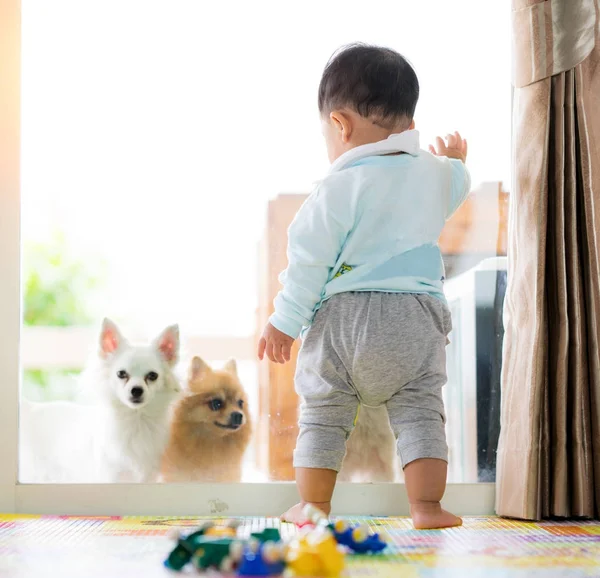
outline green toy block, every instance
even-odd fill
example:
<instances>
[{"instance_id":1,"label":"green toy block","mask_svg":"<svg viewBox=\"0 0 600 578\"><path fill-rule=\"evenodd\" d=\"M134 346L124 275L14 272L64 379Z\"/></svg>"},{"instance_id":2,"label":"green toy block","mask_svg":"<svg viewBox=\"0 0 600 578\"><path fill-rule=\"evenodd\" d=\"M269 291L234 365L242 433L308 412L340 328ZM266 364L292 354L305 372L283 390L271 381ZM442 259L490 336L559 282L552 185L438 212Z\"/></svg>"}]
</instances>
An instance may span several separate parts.
<instances>
[{"instance_id":1,"label":"green toy block","mask_svg":"<svg viewBox=\"0 0 600 578\"><path fill-rule=\"evenodd\" d=\"M275 542L281 542L281 536L279 530L276 528L266 528L260 532L251 533L251 537L257 540L262 543L270 541Z\"/></svg>"},{"instance_id":2,"label":"green toy block","mask_svg":"<svg viewBox=\"0 0 600 578\"><path fill-rule=\"evenodd\" d=\"M170 569L177 571L182 570L191 560L193 555L197 548L196 543L203 535L207 528L207 524L187 536L180 536L175 547L169 555L165 562L165 566Z\"/></svg>"},{"instance_id":3,"label":"green toy block","mask_svg":"<svg viewBox=\"0 0 600 578\"><path fill-rule=\"evenodd\" d=\"M224 559L230 555L231 544L236 540L229 538L205 538L196 544L197 548L193 556L193 562L195 567L199 570L204 570L210 568L220 569Z\"/></svg>"}]
</instances>

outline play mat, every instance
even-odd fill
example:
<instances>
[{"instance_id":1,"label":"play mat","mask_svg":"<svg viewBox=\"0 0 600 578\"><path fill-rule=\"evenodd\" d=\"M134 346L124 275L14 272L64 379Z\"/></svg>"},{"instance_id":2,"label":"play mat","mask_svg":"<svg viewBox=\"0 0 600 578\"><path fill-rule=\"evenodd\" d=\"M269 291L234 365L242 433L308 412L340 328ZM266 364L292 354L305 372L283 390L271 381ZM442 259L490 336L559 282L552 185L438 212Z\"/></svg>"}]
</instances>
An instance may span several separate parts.
<instances>
[{"instance_id":1,"label":"play mat","mask_svg":"<svg viewBox=\"0 0 600 578\"><path fill-rule=\"evenodd\" d=\"M561 522L523 523L493 518L466 518L462 528L439 531L414 531L409 520L402 518L348 518L353 522L366 522L389 538L390 547L386 556L349 557L345 577L426 578L448 577L487 578L514 577L541 578L591 576L600 577L600 522ZM126 517L84 518L70 517L0 516L0 577L21 578L55 577L59 578L134 577L147 578L179 576L163 568L162 563L171 546L167 536L175 528L190 530L203 521L198 518ZM276 519L243 518L241 532L246 533L280 525ZM284 524L281 529L283 537L289 536L296 530Z\"/></svg>"}]
</instances>

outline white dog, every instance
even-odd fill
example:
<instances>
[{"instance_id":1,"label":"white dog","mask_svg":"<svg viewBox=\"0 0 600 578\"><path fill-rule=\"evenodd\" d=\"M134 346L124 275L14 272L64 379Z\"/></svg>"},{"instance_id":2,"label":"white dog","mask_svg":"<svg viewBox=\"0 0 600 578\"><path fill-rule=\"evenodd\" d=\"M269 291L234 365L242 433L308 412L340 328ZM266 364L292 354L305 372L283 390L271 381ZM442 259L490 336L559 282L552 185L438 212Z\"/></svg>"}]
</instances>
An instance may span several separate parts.
<instances>
[{"instance_id":1,"label":"white dog","mask_svg":"<svg viewBox=\"0 0 600 578\"><path fill-rule=\"evenodd\" d=\"M102 326L99 351L94 362L84 373L84 385L92 390L93 403L89 405L67 402L32 403L22 400L20 419L20 479L21 483L149 482L156 481L159 474L161 458L168 439L170 408L181 389L174 370L179 357L179 332L177 326L168 327L148 346L132 346L121 334L115 324L106 319Z\"/></svg>"},{"instance_id":2,"label":"white dog","mask_svg":"<svg viewBox=\"0 0 600 578\"><path fill-rule=\"evenodd\" d=\"M337 480L367 483L388 482L397 482L402 480L401 468L396 448L396 440L390 425L387 409L385 405L376 408L360 406L357 423L348 440L346 455Z\"/></svg>"}]
</instances>

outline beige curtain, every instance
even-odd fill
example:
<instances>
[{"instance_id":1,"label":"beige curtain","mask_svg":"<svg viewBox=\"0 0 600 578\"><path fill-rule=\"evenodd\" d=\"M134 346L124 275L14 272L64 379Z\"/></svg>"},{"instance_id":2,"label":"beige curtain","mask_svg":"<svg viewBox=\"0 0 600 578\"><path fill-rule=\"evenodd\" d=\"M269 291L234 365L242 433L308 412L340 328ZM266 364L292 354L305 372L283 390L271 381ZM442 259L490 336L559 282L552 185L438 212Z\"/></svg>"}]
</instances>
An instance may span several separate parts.
<instances>
[{"instance_id":1,"label":"beige curtain","mask_svg":"<svg viewBox=\"0 0 600 578\"><path fill-rule=\"evenodd\" d=\"M497 514L530 520L548 517L597 517L600 509L600 31L600 0L513 0L513 107L513 178L509 224L509 279L504 311L505 333L503 361L501 427L497 466Z\"/></svg>"}]
</instances>

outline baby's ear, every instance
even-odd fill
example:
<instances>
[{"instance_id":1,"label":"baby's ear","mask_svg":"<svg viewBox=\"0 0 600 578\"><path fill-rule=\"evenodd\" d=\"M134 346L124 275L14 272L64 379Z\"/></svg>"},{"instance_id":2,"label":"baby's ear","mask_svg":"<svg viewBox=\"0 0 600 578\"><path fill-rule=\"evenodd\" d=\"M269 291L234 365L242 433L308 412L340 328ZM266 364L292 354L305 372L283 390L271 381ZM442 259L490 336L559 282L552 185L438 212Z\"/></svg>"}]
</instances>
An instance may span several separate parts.
<instances>
[{"instance_id":1,"label":"baby's ear","mask_svg":"<svg viewBox=\"0 0 600 578\"><path fill-rule=\"evenodd\" d=\"M235 376L237 376L237 364L235 360L236 359L229 359L224 366L224 370L229 373Z\"/></svg>"},{"instance_id":2,"label":"baby's ear","mask_svg":"<svg viewBox=\"0 0 600 578\"><path fill-rule=\"evenodd\" d=\"M212 371L209 365L203 360L199 356L194 356L190 364L188 375L188 380L191 382L202 380L208 373Z\"/></svg>"},{"instance_id":3,"label":"baby's ear","mask_svg":"<svg viewBox=\"0 0 600 578\"><path fill-rule=\"evenodd\" d=\"M100 351L99 351L101 359L106 359L116 352L126 342L116 325L110 319L106 318L103 321L100 336Z\"/></svg>"},{"instance_id":4,"label":"baby's ear","mask_svg":"<svg viewBox=\"0 0 600 578\"><path fill-rule=\"evenodd\" d=\"M180 346L179 335L179 329L178 325L173 325L166 328L154 341L154 346L167 363L172 366L178 362L179 358L179 350Z\"/></svg>"}]
</instances>

